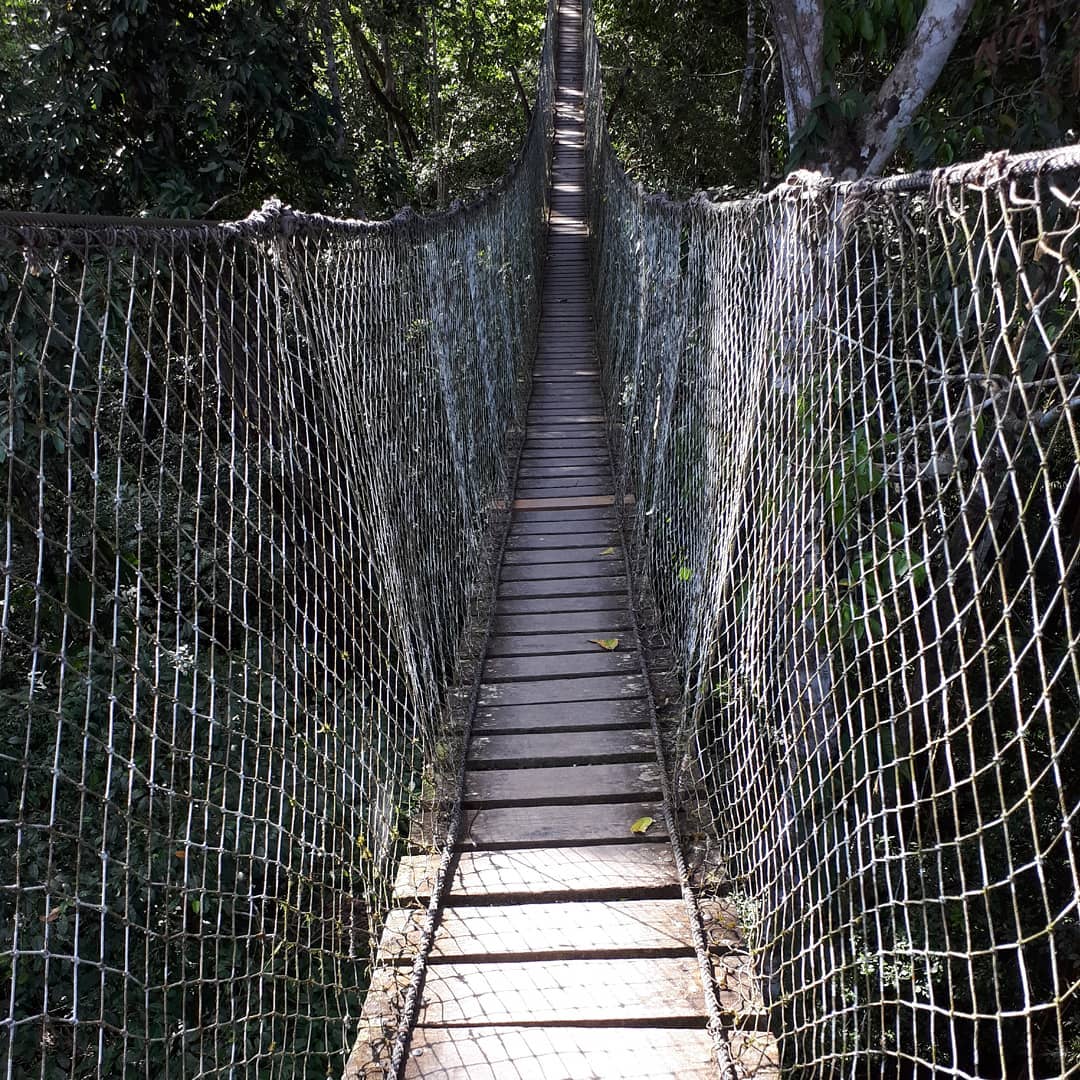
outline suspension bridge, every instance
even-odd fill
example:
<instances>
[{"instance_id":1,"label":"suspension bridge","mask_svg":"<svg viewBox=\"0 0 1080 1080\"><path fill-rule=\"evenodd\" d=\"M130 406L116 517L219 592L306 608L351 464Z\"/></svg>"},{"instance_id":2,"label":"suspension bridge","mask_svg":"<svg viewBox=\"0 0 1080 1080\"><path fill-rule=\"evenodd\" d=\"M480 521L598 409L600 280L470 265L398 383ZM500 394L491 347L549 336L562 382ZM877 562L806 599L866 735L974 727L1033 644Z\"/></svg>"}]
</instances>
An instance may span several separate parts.
<instances>
[{"instance_id":1,"label":"suspension bridge","mask_svg":"<svg viewBox=\"0 0 1080 1080\"><path fill-rule=\"evenodd\" d=\"M7 402L0 429L6 510L0 680L0 1064L10 1077L699 1077L846 1076L1067 1077L1080 1075L1080 645L1077 634L1080 533L1080 154L1075 147L851 184L798 174L769 194L736 202L647 194L626 173L607 140L597 45L588 0L551 0L532 122L519 158L494 190L444 213L344 222L270 203L241 222L191 222L0 213L0 338Z\"/></svg>"}]
</instances>

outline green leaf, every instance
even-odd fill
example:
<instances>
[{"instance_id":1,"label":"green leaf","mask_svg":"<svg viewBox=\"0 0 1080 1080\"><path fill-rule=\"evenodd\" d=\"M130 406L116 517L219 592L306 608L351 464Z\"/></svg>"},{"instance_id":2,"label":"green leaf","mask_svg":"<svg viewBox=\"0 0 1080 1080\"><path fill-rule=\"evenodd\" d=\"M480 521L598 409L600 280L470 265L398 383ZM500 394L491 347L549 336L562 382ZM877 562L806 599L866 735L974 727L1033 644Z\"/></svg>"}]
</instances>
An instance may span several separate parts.
<instances>
[{"instance_id":1,"label":"green leaf","mask_svg":"<svg viewBox=\"0 0 1080 1080\"><path fill-rule=\"evenodd\" d=\"M634 821L629 830L635 834L645 834L651 826L655 823L654 818L647 816L643 816Z\"/></svg>"},{"instance_id":2,"label":"green leaf","mask_svg":"<svg viewBox=\"0 0 1080 1080\"><path fill-rule=\"evenodd\" d=\"M873 42L876 36L873 20L869 11L866 7L860 9L858 17L858 24L860 33L866 42Z\"/></svg>"},{"instance_id":3,"label":"green leaf","mask_svg":"<svg viewBox=\"0 0 1080 1080\"><path fill-rule=\"evenodd\" d=\"M689 581L692 575L692 570L688 567L684 566L679 568L678 573L678 580L684 582Z\"/></svg>"},{"instance_id":4,"label":"green leaf","mask_svg":"<svg viewBox=\"0 0 1080 1080\"><path fill-rule=\"evenodd\" d=\"M603 638L601 639L589 639L589 642L597 645L607 651L613 651L617 649L620 642L619 638Z\"/></svg>"},{"instance_id":5,"label":"green leaf","mask_svg":"<svg viewBox=\"0 0 1080 1080\"><path fill-rule=\"evenodd\" d=\"M600 556L614 556L616 553L616 549L613 547L607 547L600 552Z\"/></svg>"}]
</instances>

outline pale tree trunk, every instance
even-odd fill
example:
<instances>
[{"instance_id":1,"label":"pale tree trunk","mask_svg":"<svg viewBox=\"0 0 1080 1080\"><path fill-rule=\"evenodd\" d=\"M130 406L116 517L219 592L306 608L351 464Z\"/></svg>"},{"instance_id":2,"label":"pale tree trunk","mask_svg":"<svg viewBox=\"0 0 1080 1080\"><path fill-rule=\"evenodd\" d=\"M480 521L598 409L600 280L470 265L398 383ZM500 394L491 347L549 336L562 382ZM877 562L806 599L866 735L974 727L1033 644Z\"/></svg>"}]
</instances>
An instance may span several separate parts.
<instances>
[{"instance_id":1,"label":"pale tree trunk","mask_svg":"<svg viewBox=\"0 0 1080 1080\"><path fill-rule=\"evenodd\" d=\"M789 144L793 144L798 133L810 115L812 103L821 92L824 73L823 47L824 43L824 16L825 0L771 0L770 10L777 41L783 78Z\"/></svg>"},{"instance_id":2,"label":"pale tree trunk","mask_svg":"<svg viewBox=\"0 0 1080 1080\"><path fill-rule=\"evenodd\" d=\"M747 7L747 22L744 70L737 107L737 118L743 121L750 113L752 107L754 84L757 65L757 28L756 24L757 8L757 0L749 0Z\"/></svg>"},{"instance_id":3,"label":"pale tree trunk","mask_svg":"<svg viewBox=\"0 0 1080 1080\"><path fill-rule=\"evenodd\" d=\"M957 41L975 0L928 0L902 54L882 84L867 114L861 119L851 146L823 146L816 164L820 171L848 177L879 174L893 155L902 136L936 82ZM823 54L825 0L770 0L770 12L782 68L789 144L793 148L797 136L811 114L814 102L826 87Z\"/></svg>"},{"instance_id":4,"label":"pale tree trunk","mask_svg":"<svg viewBox=\"0 0 1080 1080\"><path fill-rule=\"evenodd\" d=\"M865 174L878 175L892 156L901 137L937 80L953 49L974 4L974 0L928 0L904 52L883 84L862 127L860 142L860 163Z\"/></svg>"}]
</instances>

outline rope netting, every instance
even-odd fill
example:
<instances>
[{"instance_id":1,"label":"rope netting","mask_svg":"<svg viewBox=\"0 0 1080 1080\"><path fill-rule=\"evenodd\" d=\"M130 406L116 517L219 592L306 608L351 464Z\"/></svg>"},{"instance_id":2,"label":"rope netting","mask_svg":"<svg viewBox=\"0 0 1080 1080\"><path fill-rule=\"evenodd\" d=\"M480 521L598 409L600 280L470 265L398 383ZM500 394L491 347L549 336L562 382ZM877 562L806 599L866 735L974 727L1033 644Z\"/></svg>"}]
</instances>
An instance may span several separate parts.
<instances>
[{"instance_id":1,"label":"rope netting","mask_svg":"<svg viewBox=\"0 0 1080 1080\"><path fill-rule=\"evenodd\" d=\"M544 45L536 111L520 159L496 190L448 213L373 223L335 221L270 205L239 224L184 224L0 216L0 350L7 403L0 417L0 471L5 483L0 704L0 1074L8 1077L323 1076L340 1073L362 1000L394 863L424 792L423 767L443 754L444 701L464 625L489 575L490 528L508 494L507 449L521 423L537 315L553 110L553 49Z\"/></svg>"},{"instance_id":2,"label":"rope netting","mask_svg":"<svg viewBox=\"0 0 1080 1080\"><path fill-rule=\"evenodd\" d=\"M634 499L630 523L640 572L685 673L687 705L680 735L688 836L697 842L702 890L728 894L741 914L786 1068L806 1076L1080 1076L1080 594L1080 148L1015 159L1002 154L971 166L853 186L799 175L769 195L732 203L647 195L624 173L605 136L597 39L587 16L586 99L598 337L621 488Z\"/></svg>"}]
</instances>

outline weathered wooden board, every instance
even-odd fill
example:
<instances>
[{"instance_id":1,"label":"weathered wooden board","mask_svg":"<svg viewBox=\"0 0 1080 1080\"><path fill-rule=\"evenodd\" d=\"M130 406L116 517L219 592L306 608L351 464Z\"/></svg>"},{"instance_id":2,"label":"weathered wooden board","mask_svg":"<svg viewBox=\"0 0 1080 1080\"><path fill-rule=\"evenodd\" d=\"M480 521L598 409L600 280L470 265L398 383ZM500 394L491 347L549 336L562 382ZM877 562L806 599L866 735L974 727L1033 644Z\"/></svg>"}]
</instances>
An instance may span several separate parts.
<instances>
[{"instance_id":1,"label":"weathered wooden board","mask_svg":"<svg viewBox=\"0 0 1080 1080\"><path fill-rule=\"evenodd\" d=\"M591 801L626 801L661 798L660 767L653 761L640 763L585 765L496 770L480 770L467 773L464 795L465 805L472 807L499 805L534 805L564 803L576 804Z\"/></svg>"},{"instance_id":2,"label":"weathered wooden board","mask_svg":"<svg viewBox=\"0 0 1080 1080\"><path fill-rule=\"evenodd\" d=\"M515 493L516 503L540 499L580 500L584 498L605 497L614 496L615 486L612 481L592 480L585 478L571 478L572 483L538 486L523 482L519 484Z\"/></svg>"},{"instance_id":3,"label":"weathered wooden board","mask_svg":"<svg viewBox=\"0 0 1080 1080\"><path fill-rule=\"evenodd\" d=\"M626 577L608 574L588 577L576 577L560 576L546 579L504 581L499 585L499 600L509 600L515 598L531 598L573 596L578 597L611 594L624 594L628 585Z\"/></svg>"},{"instance_id":4,"label":"weathered wooden board","mask_svg":"<svg viewBox=\"0 0 1080 1080\"><path fill-rule=\"evenodd\" d=\"M544 499L577 500L584 498L613 496L615 490L614 481L590 480L583 478L570 478L570 482L563 482L552 485L535 485L524 481L518 484L515 494L515 505L520 505L530 500Z\"/></svg>"},{"instance_id":5,"label":"weathered wooden board","mask_svg":"<svg viewBox=\"0 0 1080 1080\"><path fill-rule=\"evenodd\" d=\"M523 468L542 468L554 465L582 465L598 468L607 468L609 459L607 448L603 446L566 447L555 444L536 443L523 446L521 454L521 464Z\"/></svg>"},{"instance_id":6,"label":"weathered wooden board","mask_svg":"<svg viewBox=\"0 0 1080 1080\"><path fill-rule=\"evenodd\" d=\"M585 478L589 479L610 477L611 471L605 463L587 464L561 464L553 462L539 463L523 463L519 470L519 480L539 481L544 480L550 484L569 478Z\"/></svg>"},{"instance_id":7,"label":"weathered wooden board","mask_svg":"<svg viewBox=\"0 0 1080 1080\"><path fill-rule=\"evenodd\" d=\"M486 768L498 768L549 765L574 765L592 763L651 760L655 749L651 729L619 729L615 730L588 730L535 734L476 735L471 741L468 753L469 764Z\"/></svg>"},{"instance_id":8,"label":"weathered wooden board","mask_svg":"<svg viewBox=\"0 0 1080 1080\"><path fill-rule=\"evenodd\" d=\"M542 900L563 899L620 898L629 894L679 897L679 885L672 852L667 844L620 844L615 845L577 846L462 852L457 858L449 891L450 903L455 904L483 898L486 902L507 898ZM408 885L412 890L409 896L422 900L429 895L432 875L418 860L410 869ZM403 896L405 883L399 880L395 885L396 895Z\"/></svg>"},{"instance_id":9,"label":"weathered wooden board","mask_svg":"<svg viewBox=\"0 0 1080 1080\"><path fill-rule=\"evenodd\" d=\"M514 598L496 600L496 615L534 615L571 612L591 612L628 611L626 595L608 594L591 596L565 597ZM539 622L534 625L537 630L546 628Z\"/></svg>"},{"instance_id":10,"label":"weathered wooden board","mask_svg":"<svg viewBox=\"0 0 1080 1080\"><path fill-rule=\"evenodd\" d=\"M420 1027L414 1032L405 1075L408 1080L580 1080L587 1077L609 1080L714 1080L718 1074L710 1038L703 1028L691 1029L672 1028L495 1026L491 1027Z\"/></svg>"},{"instance_id":11,"label":"weathered wooden board","mask_svg":"<svg viewBox=\"0 0 1080 1080\"><path fill-rule=\"evenodd\" d=\"M493 634L500 635L527 633L564 633L582 631L590 636L609 637L633 626L633 616L626 606L614 608L595 608L584 610L538 614L534 612L499 611L493 622ZM526 603L518 600L517 604Z\"/></svg>"},{"instance_id":12,"label":"weathered wooden board","mask_svg":"<svg viewBox=\"0 0 1080 1080\"><path fill-rule=\"evenodd\" d=\"M528 514L520 511L512 522L509 534L511 539L534 535L540 536L564 534L572 538L581 536L588 537L587 542L592 543L592 534L603 532L614 536L619 524L611 510L600 508L585 511L566 511L562 514L533 512Z\"/></svg>"},{"instance_id":13,"label":"weathered wooden board","mask_svg":"<svg viewBox=\"0 0 1080 1080\"><path fill-rule=\"evenodd\" d=\"M594 653L597 647L593 642L593 638L607 639L616 636L619 642L617 654L632 653L637 647L637 639L631 631L621 630L617 635L594 634L505 634L488 640L488 658L493 659L511 656L557 656L564 653Z\"/></svg>"},{"instance_id":14,"label":"weathered wooden board","mask_svg":"<svg viewBox=\"0 0 1080 1080\"><path fill-rule=\"evenodd\" d=\"M614 505L614 495L586 495L576 496L564 495L557 497L543 497L515 498L512 505L515 510L566 509L577 509L608 506Z\"/></svg>"},{"instance_id":15,"label":"weathered wooden board","mask_svg":"<svg viewBox=\"0 0 1080 1080\"><path fill-rule=\"evenodd\" d=\"M571 529L574 522L605 522L615 526L618 522L618 514L615 509L608 507L582 507L561 509L541 508L519 511L513 515L513 523L515 527L532 524L551 525L558 523Z\"/></svg>"},{"instance_id":16,"label":"weathered wooden board","mask_svg":"<svg viewBox=\"0 0 1080 1080\"><path fill-rule=\"evenodd\" d=\"M694 958L542 960L519 963L444 963L429 967L419 1019L421 1025L462 1024L567 1023L689 1021L705 1017L705 1007L697 964Z\"/></svg>"},{"instance_id":17,"label":"weathered wooden board","mask_svg":"<svg viewBox=\"0 0 1080 1080\"><path fill-rule=\"evenodd\" d=\"M514 848L565 845L664 842L668 837L662 821L662 809L657 801L544 806L480 808L469 813L460 843L461 848ZM645 816L655 819L646 835L631 833L631 826Z\"/></svg>"},{"instance_id":18,"label":"weathered wooden board","mask_svg":"<svg viewBox=\"0 0 1080 1080\"><path fill-rule=\"evenodd\" d=\"M552 705L544 704L479 708L474 716L473 729L478 734L484 734L570 731L600 728L646 728L649 722L648 702L645 698L619 701L601 701Z\"/></svg>"},{"instance_id":19,"label":"weathered wooden board","mask_svg":"<svg viewBox=\"0 0 1080 1080\"><path fill-rule=\"evenodd\" d=\"M546 557L538 554L547 549L574 546L593 549L597 552L621 544L621 539L618 533L593 529L586 531L557 532L541 531L527 531L520 529L512 529L508 535L506 548L508 552L537 552L537 561ZM514 556L515 561L530 561L526 555Z\"/></svg>"},{"instance_id":20,"label":"weathered wooden board","mask_svg":"<svg viewBox=\"0 0 1080 1080\"><path fill-rule=\"evenodd\" d=\"M587 358L574 364L557 366L539 365L534 369L533 378L533 387L542 387L556 385L570 385L588 380L590 385L599 379L599 371Z\"/></svg>"},{"instance_id":21,"label":"weathered wooden board","mask_svg":"<svg viewBox=\"0 0 1080 1080\"><path fill-rule=\"evenodd\" d=\"M640 673L640 657L622 647L617 651L606 651L594 645L591 652L524 657L490 658L484 664L483 678L485 682L510 681L530 679L591 675Z\"/></svg>"},{"instance_id":22,"label":"weathered wooden board","mask_svg":"<svg viewBox=\"0 0 1080 1080\"><path fill-rule=\"evenodd\" d=\"M592 581L601 580L606 577L615 577L626 571L622 560L602 556L598 553L584 553L590 557L584 560L579 550L579 562L551 562L535 560L505 562L500 577L503 582L518 581L585 579Z\"/></svg>"},{"instance_id":23,"label":"weathered wooden board","mask_svg":"<svg viewBox=\"0 0 1080 1080\"><path fill-rule=\"evenodd\" d=\"M599 901L572 903L533 903L502 906L450 907L442 912L430 957L435 961L469 959L551 958L551 954L625 955L629 945L636 955L692 955L693 947L686 908L681 900L630 900L622 901ZM391 911L381 945L388 959L415 954L427 913L419 908L404 908Z\"/></svg>"},{"instance_id":24,"label":"weathered wooden board","mask_svg":"<svg viewBox=\"0 0 1080 1080\"><path fill-rule=\"evenodd\" d=\"M484 684L480 686L477 701L479 706L575 702L582 702L644 697L646 693L645 681L639 674L620 674L531 680L522 682Z\"/></svg>"},{"instance_id":25,"label":"weathered wooden board","mask_svg":"<svg viewBox=\"0 0 1080 1080\"><path fill-rule=\"evenodd\" d=\"M575 564L587 561L591 566L600 563L609 566L617 573L624 573L623 552L620 546L611 544L607 545L594 544L586 546L547 548L547 546L508 549L504 554L503 563L504 570L512 566L523 565Z\"/></svg>"}]
</instances>

